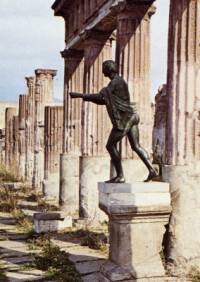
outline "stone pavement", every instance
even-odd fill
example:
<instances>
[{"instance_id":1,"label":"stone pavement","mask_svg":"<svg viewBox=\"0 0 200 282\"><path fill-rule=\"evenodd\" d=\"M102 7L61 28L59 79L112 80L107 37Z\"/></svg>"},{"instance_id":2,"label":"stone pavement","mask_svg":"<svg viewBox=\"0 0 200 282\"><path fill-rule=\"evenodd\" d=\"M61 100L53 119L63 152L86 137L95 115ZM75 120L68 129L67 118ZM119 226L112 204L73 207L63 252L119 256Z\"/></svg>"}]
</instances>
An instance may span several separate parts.
<instances>
[{"instance_id":1,"label":"stone pavement","mask_svg":"<svg viewBox=\"0 0 200 282\"><path fill-rule=\"evenodd\" d=\"M29 236L18 229L17 223L10 213L0 212L0 272L3 271L8 279L0 277L0 281L9 281L13 282L24 281L50 281L45 276L45 272L36 269L32 269L29 267L33 261L33 254L40 251L38 250L30 250L27 240ZM105 254L97 250L93 250L86 246L81 246L79 240L70 240L70 238L65 236L65 233L54 235L52 240L55 245L59 246L61 250L69 254L69 260L74 263L77 270L81 275L83 282L98 282L98 273L101 265L106 258ZM37 206L35 202L33 202L22 200L20 206L25 214L32 218L34 212L37 210Z\"/></svg>"}]
</instances>

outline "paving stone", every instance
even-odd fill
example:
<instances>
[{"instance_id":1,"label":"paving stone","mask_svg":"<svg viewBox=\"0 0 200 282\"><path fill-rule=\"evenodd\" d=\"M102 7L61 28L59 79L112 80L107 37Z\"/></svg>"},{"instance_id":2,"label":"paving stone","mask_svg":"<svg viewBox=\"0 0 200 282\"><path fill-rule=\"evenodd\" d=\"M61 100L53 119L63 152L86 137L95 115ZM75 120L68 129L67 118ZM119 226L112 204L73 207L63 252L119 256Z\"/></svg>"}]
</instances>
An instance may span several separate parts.
<instances>
[{"instance_id":1,"label":"paving stone","mask_svg":"<svg viewBox=\"0 0 200 282\"><path fill-rule=\"evenodd\" d=\"M97 272L99 272L101 266L104 261L105 260L100 260L96 261L89 261L85 262L75 263L75 266L78 272L83 275L84 274L91 274Z\"/></svg>"},{"instance_id":2,"label":"paving stone","mask_svg":"<svg viewBox=\"0 0 200 282\"><path fill-rule=\"evenodd\" d=\"M28 271L9 272L6 272L6 276L8 277L8 281L13 282L17 282L22 281L20 282L27 281L25 282L32 281L37 281L43 278L44 278L44 272L43 272L39 270L30 270Z\"/></svg>"},{"instance_id":3,"label":"paving stone","mask_svg":"<svg viewBox=\"0 0 200 282\"><path fill-rule=\"evenodd\" d=\"M83 282L99 282L99 273L94 273L96 274L90 274L82 277Z\"/></svg>"},{"instance_id":4,"label":"paving stone","mask_svg":"<svg viewBox=\"0 0 200 282\"><path fill-rule=\"evenodd\" d=\"M19 264L28 263L32 261L32 258L29 256L23 256L19 257L12 257L4 258L2 261L5 265L7 262L15 264Z\"/></svg>"},{"instance_id":5,"label":"paving stone","mask_svg":"<svg viewBox=\"0 0 200 282\"><path fill-rule=\"evenodd\" d=\"M91 249L87 248L80 247L75 249L69 250L69 259L74 262L89 261L95 261L105 259L108 257L106 255Z\"/></svg>"},{"instance_id":6,"label":"paving stone","mask_svg":"<svg viewBox=\"0 0 200 282\"><path fill-rule=\"evenodd\" d=\"M7 249L14 251L19 251L27 253L31 252L28 250L28 246L24 243L26 242L20 241L22 242L14 241L6 241L6 243L5 245L5 241L0 241L0 253L4 253L6 250Z\"/></svg>"},{"instance_id":7,"label":"paving stone","mask_svg":"<svg viewBox=\"0 0 200 282\"><path fill-rule=\"evenodd\" d=\"M24 256L24 253L16 251L12 251L12 250L5 249L5 252L4 253L0 253L0 259L10 258L21 257L23 254ZM30 254L33 254L32 250ZM35 254L35 251L34 252Z\"/></svg>"}]
</instances>

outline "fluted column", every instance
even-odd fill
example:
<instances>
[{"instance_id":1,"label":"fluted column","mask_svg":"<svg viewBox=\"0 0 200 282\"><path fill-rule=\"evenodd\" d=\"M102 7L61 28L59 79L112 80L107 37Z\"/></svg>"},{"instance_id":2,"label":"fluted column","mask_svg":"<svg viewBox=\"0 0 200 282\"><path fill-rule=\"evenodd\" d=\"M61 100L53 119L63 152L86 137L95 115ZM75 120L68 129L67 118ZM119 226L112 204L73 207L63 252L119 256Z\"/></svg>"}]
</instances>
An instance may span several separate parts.
<instances>
[{"instance_id":1,"label":"fluted column","mask_svg":"<svg viewBox=\"0 0 200 282\"><path fill-rule=\"evenodd\" d=\"M38 69L34 71L36 75L35 92L35 108L34 131L34 158L33 181L33 187L41 191L42 189L42 183L44 176L44 111L45 105L50 105L53 101L53 78L56 74L55 70L42 69Z\"/></svg>"},{"instance_id":2,"label":"fluted column","mask_svg":"<svg viewBox=\"0 0 200 282\"><path fill-rule=\"evenodd\" d=\"M167 112L168 108L167 107L168 99L166 91L166 84L164 84L158 89L158 93L155 97L155 114L154 118L153 139L153 144L152 149L153 147L153 153L154 163L159 164L160 166L165 163L165 155L166 125L166 120Z\"/></svg>"},{"instance_id":3,"label":"fluted column","mask_svg":"<svg viewBox=\"0 0 200 282\"><path fill-rule=\"evenodd\" d=\"M170 269L171 271L179 274L188 272L192 266L200 268L200 251L199 247L200 243L200 237L193 234L199 234L200 230L199 217L200 219L199 198L200 168L199 161L199 138L200 86L200 46L199 42L200 34L200 0L171 0L170 5L169 35L168 58L168 80L167 85L168 105L168 109L166 141L166 164L168 165L163 167L163 179L171 184L172 204L173 211L171 216L168 237L169 243L167 253Z\"/></svg>"},{"instance_id":4,"label":"fluted column","mask_svg":"<svg viewBox=\"0 0 200 282\"><path fill-rule=\"evenodd\" d=\"M97 182L104 181L109 178L109 159L105 147L111 127L111 125L106 110L105 106L98 106L89 102L83 102L82 111L82 154L80 166L80 207L81 216L88 217L100 220L101 212L98 208L98 196L97 192L94 188ZM85 40L84 45L84 91L86 93L97 93L110 82L105 78L102 72L102 64L104 60L112 59L112 41L108 39L109 35L105 33L96 33L94 34L89 34L89 37Z\"/></svg>"},{"instance_id":5,"label":"fluted column","mask_svg":"<svg viewBox=\"0 0 200 282\"><path fill-rule=\"evenodd\" d=\"M5 160L6 168L10 170L13 169L13 118L17 113L17 109L15 108L6 108L5 115Z\"/></svg>"},{"instance_id":6,"label":"fluted column","mask_svg":"<svg viewBox=\"0 0 200 282\"><path fill-rule=\"evenodd\" d=\"M26 117L26 126L25 130L26 140L26 155L25 172L25 176L27 181L30 182L32 181L33 173L34 153L34 127L35 107L35 77L28 77L24 78L26 79L28 90L28 94L27 92L28 97L28 101Z\"/></svg>"},{"instance_id":7,"label":"fluted column","mask_svg":"<svg viewBox=\"0 0 200 282\"><path fill-rule=\"evenodd\" d=\"M13 151L14 161L15 167L18 172L19 168L19 116L14 116L13 119Z\"/></svg>"},{"instance_id":8,"label":"fluted column","mask_svg":"<svg viewBox=\"0 0 200 282\"><path fill-rule=\"evenodd\" d=\"M199 14L200 4L198 0L190 0L182 1L174 1L171 4L170 16L169 37L168 64L168 87L167 89L169 98L168 107L168 111L170 114L168 116L167 133L168 139L167 137L166 163L174 165L185 165L189 164L195 160L200 160L199 152L200 148L195 145L199 142L199 131L197 130L195 121L199 119L200 105L200 57L199 34L200 30L199 23Z\"/></svg>"},{"instance_id":9,"label":"fluted column","mask_svg":"<svg viewBox=\"0 0 200 282\"><path fill-rule=\"evenodd\" d=\"M116 60L119 66L119 72L124 78L128 84L131 97L131 100L137 103L137 106L140 117L140 137L141 143L148 151L151 150L152 138L152 125L151 110L150 87L150 19L156 8L150 4L154 1L149 1L146 5L136 4L127 5L125 9L118 14L117 19L117 37L116 56ZM125 144L123 153L124 157L131 157L132 154Z\"/></svg>"},{"instance_id":10,"label":"fluted column","mask_svg":"<svg viewBox=\"0 0 200 282\"><path fill-rule=\"evenodd\" d=\"M5 129L0 129L0 161L3 166L5 165Z\"/></svg>"},{"instance_id":11,"label":"fluted column","mask_svg":"<svg viewBox=\"0 0 200 282\"><path fill-rule=\"evenodd\" d=\"M63 142L63 106L46 106L45 109L45 130L44 135L45 133L44 139L45 153L44 176L44 193L46 197L52 197L58 200L59 196L59 182L60 160L60 153L62 152Z\"/></svg>"},{"instance_id":12,"label":"fluted column","mask_svg":"<svg viewBox=\"0 0 200 282\"><path fill-rule=\"evenodd\" d=\"M155 12L155 7L151 4L155 1L146 1L146 3L133 3L138 1L132 1L132 4L121 5L119 4L119 12L117 15L117 26L116 49L116 59L119 69L119 74L127 81L130 93L131 101L137 103L137 109L140 116L140 122L139 126L140 134L140 143L150 154L152 151L152 139L153 121L151 111L150 80L150 21L151 17ZM138 180L143 180L146 176L147 172L146 168L141 161L137 161L138 157L132 151L127 138L124 138L120 146L121 153L124 160L124 168L127 181ZM135 159L135 164L130 160L131 159ZM132 166L132 171L128 168Z\"/></svg>"},{"instance_id":13,"label":"fluted column","mask_svg":"<svg viewBox=\"0 0 200 282\"><path fill-rule=\"evenodd\" d=\"M81 99L71 99L68 93L72 91L83 93L83 51L72 49L62 51L61 53L65 63L64 82L64 111L63 142L63 149L62 153L60 157L60 190L59 201L61 209L66 211L70 215L74 217L78 217L79 211L79 157L81 153L81 103L82 103Z\"/></svg>"},{"instance_id":14,"label":"fluted column","mask_svg":"<svg viewBox=\"0 0 200 282\"><path fill-rule=\"evenodd\" d=\"M26 95L20 95L19 98L19 174L22 179L25 179L25 170L26 152L26 134L25 136L26 120L27 111L28 101L28 96Z\"/></svg>"}]
</instances>

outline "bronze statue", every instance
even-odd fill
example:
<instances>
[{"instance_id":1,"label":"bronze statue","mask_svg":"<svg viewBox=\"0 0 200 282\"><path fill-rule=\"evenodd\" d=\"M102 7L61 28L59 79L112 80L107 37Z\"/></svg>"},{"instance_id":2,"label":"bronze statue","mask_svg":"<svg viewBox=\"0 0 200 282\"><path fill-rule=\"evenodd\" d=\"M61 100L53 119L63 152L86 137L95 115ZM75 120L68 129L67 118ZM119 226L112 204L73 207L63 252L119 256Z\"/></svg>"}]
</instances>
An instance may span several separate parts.
<instances>
[{"instance_id":1,"label":"bronze statue","mask_svg":"<svg viewBox=\"0 0 200 282\"><path fill-rule=\"evenodd\" d=\"M132 150L134 150L149 170L149 174L145 182L152 180L153 178L157 176L157 173L153 167L147 152L140 146L139 141L139 131L138 127L139 121L139 116L136 110L136 103L130 103L130 96L127 84L123 78L118 75L117 71L117 67L114 61L108 60L103 63L103 74L111 80L107 87L103 88L98 94L83 94L72 92L70 94L71 98L83 98L84 101L90 101L97 104L102 105L106 105L107 111L112 123L113 127L110 134L106 147L110 155L111 159L116 171L117 176L105 182L108 183L124 183L125 181L122 165L120 153L117 149L117 143L123 139L124 135L128 137Z\"/></svg>"}]
</instances>

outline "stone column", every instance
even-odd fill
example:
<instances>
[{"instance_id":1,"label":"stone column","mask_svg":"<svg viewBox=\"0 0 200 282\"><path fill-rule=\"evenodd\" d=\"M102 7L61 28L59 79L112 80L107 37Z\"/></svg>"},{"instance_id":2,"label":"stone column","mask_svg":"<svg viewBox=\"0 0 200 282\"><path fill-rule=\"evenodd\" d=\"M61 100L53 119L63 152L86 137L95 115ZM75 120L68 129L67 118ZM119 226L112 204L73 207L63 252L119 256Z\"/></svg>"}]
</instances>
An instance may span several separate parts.
<instances>
[{"instance_id":1,"label":"stone column","mask_svg":"<svg viewBox=\"0 0 200 282\"><path fill-rule=\"evenodd\" d=\"M50 105L53 101L53 78L56 74L57 70L38 69L34 71L36 75L35 94L35 108L34 131L34 158L33 181L33 187L40 192L42 191L42 182L44 178L44 111L45 105Z\"/></svg>"},{"instance_id":2,"label":"stone column","mask_svg":"<svg viewBox=\"0 0 200 282\"><path fill-rule=\"evenodd\" d=\"M19 116L14 116L13 119L13 156L14 156L13 160L14 166L16 170L16 171L18 175L19 167Z\"/></svg>"},{"instance_id":3,"label":"stone column","mask_svg":"<svg viewBox=\"0 0 200 282\"><path fill-rule=\"evenodd\" d=\"M153 122L151 112L150 81L150 18L155 12L155 8L152 4L153 1L146 1L146 4L135 3L132 0L133 4L127 4L124 8L123 4L120 11L117 16L117 28L116 51L116 61L119 67L119 74L127 81L130 93L131 100L137 103L138 112L140 116L140 123L139 127L140 131L140 143L150 154L152 151L152 138ZM137 155L133 154L127 138L123 140L121 146L122 156L124 159L125 175L127 181L138 180L143 180L146 176L148 172L145 166L138 159ZM130 172L130 165L133 168ZM134 159L134 163L131 159Z\"/></svg>"},{"instance_id":4,"label":"stone column","mask_svg":"<svg viewBox=\"0 0 200 282\"><path fill-rule=\"evenodd\" d=\"M5 165L5 129L0 129L0 161L3 166Z\"/></svg>"},{"instance_id":5,"label":"stone column","mask_svg":"<svg viewBox=\"0 0 200 282\"><path fill-rule=\"evenodd\" d=\"M153 147L152 145L153 151L153 155L154 163L158 164L160 167L160 176L161 174L161 170L162 166L165 162L165 151L166 127L166 123L167 109L168 111L167 105L168 99L166 91L166 84L164 84L158 89L158 93L155 97L155 114L154 118L153 139Z\"/></svg>"},{"instance_id":6,"label":"stone column","mask_svg":"<svg viewBox=\"0 0 200 282\"><path fill-rule=\"evenodd\" d=\"M44 195L48 198L54 198L58 203L59 195L59 187L60 157L60 153L62 152L63 138L62 134L63 134L63 106L49 106L45 108L45 123L44 142L45 149L44 178Z\"/></svg>"},{"instance_id":7,"label":"stone column","mask_svg":"<svg viewBox=\"0 0 200 282\"><path fill-rule=\"evenodd\" d=\"M80 163L80 213L81 217L99 220L104 220L105 218L98 207L98 195L97 190L94 189L95 185L98 181L104 181L109 179L110 166L110 160L105 147L111 127L111 125L106 110L105 106L98 106L89 102L83 102L82 113L82 155ZM84 43L84 60L85 58L84 67L84 93L97 93L110 82L102 73L102 64L104 60L112 59L112 43L109 39L108 41L109 35L105 33L97 33L93 35L91 33Z\"/></svg>"},{"instance_id":8,"label":"stone column","mask_svg":"<svg viewBox=\"0 0 200 282\"><path fill-rule=\"evenodd\" d=\"M26 153L26 134L25 136L26 120L27 111L28 101L28 96L26 95L20 95L19 98L19 176L23 179L25 179L25 171Z\"/></svg>"},{"instance_id":9,"label":"stone column","mask_svg":"<svg viewBox=\"0 0 200 282\"><path fill-rule=\"evenodd\" d=\"M69 49L71 50L66 50L61 53L65 61L64 88L64 116L63 139L63 151L60 157L60 198L59 200L61 209L67 212L67 214L74 217L78 217L79 213L79 157L81 153L81 103L82 103L81 99L71 99L69 95L70 90L71 91L83 93L83 52L79 50Z\"/></svg>"},{"instance_id":10,"label":"stone column","mask_svg":"<svg viewBox=\"0 0 200 282\"><path fill-rule=\"evenodd\" d=\"M199 234L200 230L200 224L199 220L200 214L199 186L200 180L199 149L200 132L198 127L200 108L200 46L199 42L200 28L200 4L199 0L171 0L170 7L169 34L168 59L168 75L167 90L168 100L167 111L168 115L167 120L166 143L166 166L163 167L163 178L171 184L172 206L173 211L171 216L168 236L169 241L167 254L172 273L181 274L188 272L192 266L200 268L200 237L193 234Z\"/></svg>"},{"instance_id":11,"label":"stone column","mask_svg":"<svg viewBox=\"0 0 200 282\"><path fill-rule=\"evenodd\" d=\"M13 168L13 118L17 113L17 109L15 108L6 108L5 115L5 160L6 168L10 170L14 169Z\"/></svg>"},{"instance_id":12,"label":"stone column","mask_svg":"<svg viewBox=\"0 0 200 282\"><path fill-rule=\"evenodd\" d=\"M34 127L35 107L35 77L28 77L24 78L26 79L28 90L28 102L27 109L25 130L26 140L26 156L25 171L25 175L26 181L31 183L32 181L33 173L34 153Z\"/></svg>"},{"instance_id":13,"label":"stone column","mask_svg":"<svg viewBox=\"0 0 200 282\"><path fill-rule=\"evenodd\" d=\"M165 226L168 222L170 213L170 201L169 184L156 182L148 183L137 182L130 184L113 184L99 183L99 206L109 217L109 238L110 242L109 253L109 260L101 267L99 281L103 282L116 281L153 281L160 282L167 281L164 279L165 273L160 254L162 247L163 235L165 231Z\"/></svg>"}]
</instances>

